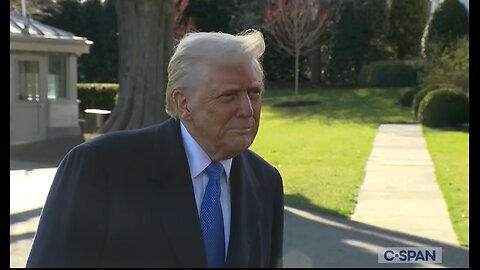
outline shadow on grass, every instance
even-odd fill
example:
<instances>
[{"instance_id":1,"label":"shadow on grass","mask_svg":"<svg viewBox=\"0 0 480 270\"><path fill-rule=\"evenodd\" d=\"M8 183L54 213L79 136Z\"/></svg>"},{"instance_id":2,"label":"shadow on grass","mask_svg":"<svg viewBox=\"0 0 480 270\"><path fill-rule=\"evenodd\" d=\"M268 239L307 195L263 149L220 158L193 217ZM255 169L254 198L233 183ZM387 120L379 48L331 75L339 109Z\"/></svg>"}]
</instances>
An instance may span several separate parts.
<instances>
[{"instance_id":1,"label":"shadow on grass","mask_svg":"<svg viewBox=\"0 0 480 270\"><path fill-rule=\"evenodd\" d=\"M440 127L436 128L430 127L429 128L435 131L452 131L465 133L469 133L469 124L460 124L462 125L458 125L450 127Z\"/></svg>"},{"instance_id":2,"label":"shadow on grass","mask_svg":"<svg viewBox=\"0 0 480 270\"><path fill-rule=\"evenodd\" d=\"M358 89L316 90L305 91L300 97L290 96L265 99L264 104L270 106L269 111L276 117L298 120L315 117L318 117L320 121L341 121L360 124L371 124L376 125L380 123L414 123L417 121L411 117L410 108L399 107L395 104L402 92L407 90L403 88L394 88L390 89ZM282 102L294 101L299 98L311 101L321 102L320 105L297 107L275 107L272 105Z\"/></svg>"},{"instance_id":3,"label":"shadow on grass","mask_svg":"<svg viewBox=\"0 0 480 270\"><path fill-rule=\"evenodd\" d=\"M341 214L336 211L331 209L318 206L311 203L309 199L300 194L284 194L285 205L290 206L296 208L303 209L311 211L318 213L325 213L333 216L342 217L346 218L346 216Z\"/></svg>"}]
</instances>

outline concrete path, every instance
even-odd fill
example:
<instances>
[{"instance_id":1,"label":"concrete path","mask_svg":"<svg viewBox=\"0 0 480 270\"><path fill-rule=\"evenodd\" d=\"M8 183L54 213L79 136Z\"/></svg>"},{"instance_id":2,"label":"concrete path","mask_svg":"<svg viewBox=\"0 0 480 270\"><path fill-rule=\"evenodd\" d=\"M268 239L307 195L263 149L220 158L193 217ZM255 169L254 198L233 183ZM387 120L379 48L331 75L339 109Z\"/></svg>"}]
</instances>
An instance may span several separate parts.
<instances>
[{"instance_id":1,"label":"concrete path","mask_svg":"<svg viewBox=\"0 0 480 270\"><path fill-rule=\"evenodd\" d=\"M433 163L428 152L420 124L385 124L380 126L373 144L373 148L366 166L366 175L361 187L355 212L350 219L363 223L451 244L458 245L457 237L453 230L443 195L436 181Z\"/></svg>"},{"instance_id":2,"label":"concrete path","mask_svg":"<svg viewBox=\"0 0 480 270\"><path fill-rule=\"evenodd\" d=\"M25 267L26 262L31 246L34 235L38 225L40 214L46 199L57 168L51 165L47 165L40 163L29 162L10 160L10 267Z\"/></svg>"},{"instance_id":3,"label":"concrete path","mask_svg":"<svg viewBox=\"0 0 480 270\"><path fill-rule=\"evenodd\" d=\"M451 224L444 199L436 181L433 164L426 147L421 126L416 124L386 124L380 126L366 167L366 175L361 187L355 212L349 220L322 214L315 214L287 207L285 219L285 267L291 267L413 267L469 267L469 249L459 246ZM440 247L442 251L442 264L432 264L410 263L404 264L378 264L378 249L385 247Z\"/></svg>"},{"instance_id":4,"label":"concrete path","mask_svg":"<svg viewBox=\"0 0 480 270\"><path fill-rule=\"evenodd\" d=\"M441 241L437 241L375 226L347 219L324 214L314 213L286 207L285 216L284 249L284 267L291 268L389 268L407 268L430 267L440 268L451 267L469 268L469 249ZM424 263L388 263L378 263L378 249L387 247L440 247L442 251L442 264Z\"/></svg>"}]
</instances>

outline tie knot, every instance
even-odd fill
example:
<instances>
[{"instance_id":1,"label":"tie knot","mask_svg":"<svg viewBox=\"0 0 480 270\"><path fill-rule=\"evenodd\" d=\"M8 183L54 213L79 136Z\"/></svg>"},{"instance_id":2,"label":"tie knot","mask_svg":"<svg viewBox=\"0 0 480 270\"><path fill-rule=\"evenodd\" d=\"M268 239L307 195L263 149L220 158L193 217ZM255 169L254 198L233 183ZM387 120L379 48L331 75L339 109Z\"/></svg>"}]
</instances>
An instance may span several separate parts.
<instances>
[{"instance_id":1,"label":"tie knot","mask_svg":"<svg viewBox=\"0 0 480 270\"><path fill-rule=\"evenodd\" d=\"M212 161L207 167L205 170L209 178L220 179L221 174L223 171L223 166L220 162L214 161Z\"/></svg>"}]
</instances>

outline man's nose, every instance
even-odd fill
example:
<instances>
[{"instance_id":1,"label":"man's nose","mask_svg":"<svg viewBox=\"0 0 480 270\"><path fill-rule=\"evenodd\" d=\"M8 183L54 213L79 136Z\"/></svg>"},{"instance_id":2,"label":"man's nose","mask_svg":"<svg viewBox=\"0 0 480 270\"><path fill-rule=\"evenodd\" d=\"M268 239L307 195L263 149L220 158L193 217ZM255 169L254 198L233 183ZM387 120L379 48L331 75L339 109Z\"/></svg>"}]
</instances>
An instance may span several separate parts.
<instances>
[{"instance_id":1,"label":"man's nose","mask_svg":"<svg viewBox=\"0 0 480 270\"><path fill-rule=\"evenodd\" d=\"M251 101L249 96L248 93L243 93L239 101L237 113L238 118L239 117L251 117L253 114L253 109Z\"/></svg>"}]
</instances>

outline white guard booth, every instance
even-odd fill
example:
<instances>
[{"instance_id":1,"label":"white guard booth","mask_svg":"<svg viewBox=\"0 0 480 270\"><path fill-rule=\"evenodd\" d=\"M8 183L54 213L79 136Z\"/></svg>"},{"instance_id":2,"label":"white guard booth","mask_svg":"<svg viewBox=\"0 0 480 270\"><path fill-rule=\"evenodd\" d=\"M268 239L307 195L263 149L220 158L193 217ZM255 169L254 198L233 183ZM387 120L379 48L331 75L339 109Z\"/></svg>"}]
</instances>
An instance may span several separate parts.
<instances>
[{"instance_id":1,"label":"white guard booth","mask_svg":"<svg viewBox=\"0 0 480 270\"><path fill-rule=\"evenodd\" d=\"M93 42L85 38L76 36L71 33L41 23L32 19L10 14L10 145L16 145L74 135L81 135L78 116L77 83L77 59L81 54L88 53Z\"/></svg>"}]
</instances>

